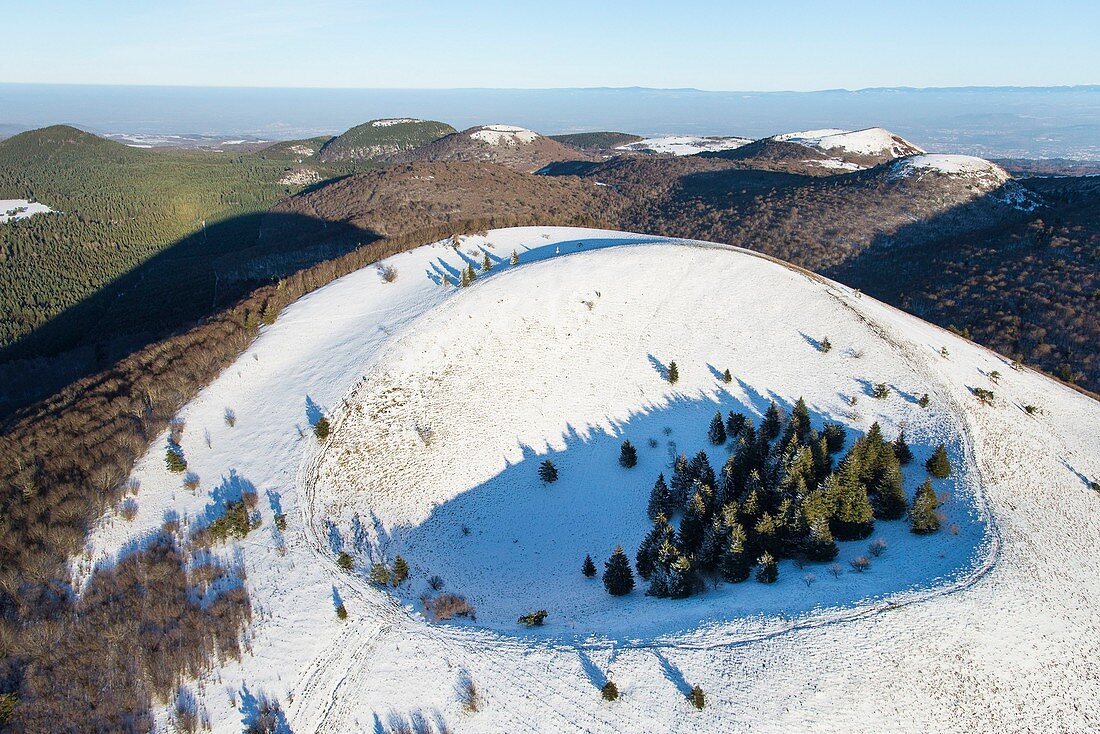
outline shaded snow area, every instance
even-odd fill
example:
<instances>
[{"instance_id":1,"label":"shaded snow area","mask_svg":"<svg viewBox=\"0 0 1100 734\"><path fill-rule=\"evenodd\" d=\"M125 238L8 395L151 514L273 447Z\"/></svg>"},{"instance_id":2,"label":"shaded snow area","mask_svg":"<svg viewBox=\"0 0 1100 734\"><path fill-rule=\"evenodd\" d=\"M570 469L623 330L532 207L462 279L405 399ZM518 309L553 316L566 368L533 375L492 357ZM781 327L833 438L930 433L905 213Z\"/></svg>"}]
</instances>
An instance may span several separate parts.
<instances>
[{"instance_id":1,"label":"shaded snow area","mask_svg":"<svg viewBox=\"0 0 1100 734\"><path fill-rule=\"evenodd\" d=\"M414 118L389 118L385 119L374 120L369 124L373 127L386 127L401 124L421 122L421 120Z\"/></svg>"},{"instance_id":2,"label":"shaded snow area","mask_svg":"<svg viewBox=\"0 0 1100 734\"><path fill-rule=\"evenodd\" d=\"M705 437L714 411L746 413L759 423L772 398L788 411L802 395L820 424L837 419L862 432L876 419L891 437L905 425L921 466L907 471L910 496L925 476L923 461L942 440L962 467L966 456L946 404L924 410L916 404L928 378L888 352L857 358L841 349L820 357L809 334L870 353L856 315L835 319L833 296L823 288L802 294L805 277L763 260L711 249L657 245L580 254L540 264L488 282L437 309L400 338L351 395L339 432L327 447L318 482L316 514L332 520L344 538L361 537L363 564L403 555L414 571L402 597L413 606L435 573L477 607L477 624L518 635L517 616L542 608L551 613L540 635L661 635L758 614L793 614L944 581L973 566L985 529L971 472L939 488L955 498L943 508L960 532L919 539L901 522L880 524L890 549L872 575L845 574L839 582L806 585L794 564L782 564L780 585L732 584L683 604L638 594L619 600L578 572L586 553L604 561L619 543L633 554L650 528L645 509L654 481L681 452L691 457L704 448L720 468L734 443L715 448ZM800 294L796 308L806 315L797 329L762 328L750 314L760 306L760 292ZM640 451L638 466L626 470L617 463L622 440L629 439ZM550 456L561 478L549 487L538 480L537 466ZM871 383L888 382L901 397L882 402L869 398ZM866 540L843 545L841 562L868 553ZM676 360L681 377L675 389L661 376L665 365ZM705 308L707 294L723 293L721 307ZM737 379L728 387L715 377L728 367ZM853 409L845 400L853 394L864 401ZM827 563L811 569L825 578Z\"/></svg>"},{"instance_id":3,"label":"shaded snow area","mask_svg":"<svg viewBox=\"0 0 1100 734\"><path fill-rule=\"evenodd\" d=\"M530 143L539 138L539 134L521 127L497 124L482 126L468 134L470 138L496 146L503 145L513 147Z\"/></svg>"},{"instance_id":4,"label":"shaded snow area","mask_svg":"<svg viewBox=\"0 0 1100 734\"><path fill-rule=\"evenodd\" d=\"M22 199L12 199L10 200L0 200L0 223L29 218L37 214L53 212L54 210L43 204Z\"/></svg>"},{"instance_id":5,"label":"shaded snow area","mask_svg":"<svg viewBox=\"0 0 1100 734\"><path fill-rule=\"evenodd\" d=\"M838 150L858 155L877 155L888 153L896 158L923 152L920 148L882 128L875 127L856 131L848 131L837 129L826 129L787 133L774 136L775 140L794 142L825 151Z\"/></svg>"},{"instance_id":6,"label":"shaded snow area","mask_svg":"<svg viewBox=\"0 0 1100 734\"><path fill-rule=\"evenodd\" d=\"M848 171L863 170L864 167L857 164L836 159L825 159L821 160L806 160L801 162L807 164L819 166L823 168Z\"/></svg>"},{"instance_id":7,"label":"shaded snow area","mask_svg":"<svg viewBox=\"0 0 1100 734\"><path fill-rule=\"evenodd\" d=\"M518 228L429 245L388 259L396 281L371 266L338 280L296 302L184 410L181 446L199 487L193 491L164 469L165 434L136 465L133 521L111 512L94 527L85 555L72 561L77 578L138 546L169 516L191 529L205 525L245 490L256 489L262 526L216 552L243 565L255 613L244 654L189 685L216 732L240 732L248 721L246 702L264 694L278 701L294 733L363 731L825 731L1085 731L1100 723L1096 660L1100 652L1100 579L1097 575L1100 502L1086 481L1100 473L1100 405L984 349L848 289L740 250L615 232L562 228ZM714 410L741 410L758 420L769 399L788 409L803 395L815 426L832 419L849 427L849 443L877 419L889 439L903 426L917 459L903 470L907 491L925 478L921 464L934 445L945 442L956 472L935 486L946 498L944 529L932 536L911 536L903 521L878 522L871 540L841 543L837 579L819 564L781 563L777 584L730 583L685 600L647 598L640 589L616 599L579 573L585 552L601 563L617 543L632 555L645 528L644 505L657 471L669 472L670 456L706 449L717 468L728 454L705 439ZM419 597L433 573L477 607L476 620L427 621ZM365 578L370 560L406 556L411 576L397 591L375 587ZM488 253L495 266L464 290L443 282ZM847 562L877 536L888 546L865 573L850 571ZM638 446L638 466L623 470L616 460L624 436ZM533 631L514 623L518 613L547 609L546 625ZM547 457L559 467L557 483L540 483L534 470ZM696 684L706 692L706 709L697 712L683 697ZM325 414L333 424L329 440L319 444L311 428ZM462 705L465 680L480 691L477 712ZM609 678L622 695L609 705L599 695ZM336 562L340 550L358 561L351 573ZM681 375L674 386L662 377L673 359ZM973 388L993 390L992 406L975 400ZM158 729L173 731L167 706L158 716ZM879 381L891 387L886 400L869 395Z\"/></svg>"},{"instance_id":8,"label":"shaded snow area","mask_svg":"<svg viewBox=\"0 0 1100 734\"><path fill-rule=\"evenodd\" d=\"M620 146L615 149L639 152L651 152L661 154L670 154L678 156L694 155L700 153L735 149L750 143L752 139L737 137L726 137L710 136L706 137L690 136L665 136L644 139Z\"/></svg>"},{"instance_id":9,"label":"shaded snow area","mask_svg":"<svg viewBox=\"0 0 1100 734\"><path fill-rule=\"evenodd\" d=\"M1025 211L1031 211L1042 204L1036 195L1014 181L1009 173L999 166L987 160L972 156L952 154L925 154L903 159L892 164L891 178L918 177L929 173L953 176L973 181L978 187L991 191L998 200L1007 205Z\"/></svg>"}]
</instances>

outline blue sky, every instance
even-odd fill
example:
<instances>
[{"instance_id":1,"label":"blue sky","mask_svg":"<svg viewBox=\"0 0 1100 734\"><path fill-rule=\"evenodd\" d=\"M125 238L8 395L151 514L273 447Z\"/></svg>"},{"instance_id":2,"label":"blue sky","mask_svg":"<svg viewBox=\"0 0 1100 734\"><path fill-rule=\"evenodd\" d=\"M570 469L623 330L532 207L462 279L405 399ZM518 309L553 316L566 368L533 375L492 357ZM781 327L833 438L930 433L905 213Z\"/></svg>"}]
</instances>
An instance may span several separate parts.
<instances>
[{"instance_id":1,"label":"blue sky","mask_svg":"<svg viewBox=\"0 0 1100 734\"><path fill-rule=\"evenodd\" d=\"M530 88L613 86L688 87L716 90L803 90L884 86L1054 85L1100 83L1100 1L971 0L787 2L599 2L595 0L437 2L432 0L375 2L259 0L155 2L124 0L40 0L16 3L0 0L6 27L0 59L0 82L99 83L240 86L402 88L504 87Z\"/></svg>"}]
</instances>

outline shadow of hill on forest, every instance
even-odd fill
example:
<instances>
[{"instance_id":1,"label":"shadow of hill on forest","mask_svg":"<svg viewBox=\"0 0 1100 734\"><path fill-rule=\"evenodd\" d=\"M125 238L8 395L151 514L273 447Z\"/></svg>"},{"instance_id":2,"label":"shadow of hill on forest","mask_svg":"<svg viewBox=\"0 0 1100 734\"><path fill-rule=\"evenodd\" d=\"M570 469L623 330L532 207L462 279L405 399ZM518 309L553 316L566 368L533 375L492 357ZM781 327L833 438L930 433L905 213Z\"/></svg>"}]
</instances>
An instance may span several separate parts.
<instances>
[{"instance_id":1,"label":"shadow of hill on forest","mask_svg":"<svg viewBox=\"0 0 1100 734\"><path fill-rule=\"evenodd\" d=\"M69 383L100 370L154 342L180 332L250 293L253 289L380 239L379 233L342 222L333 222L303 215L272 212L258 212L225 219L169 245L127 273L121 275L13 344L0 348L0 417L42 398Z\"/></svg>"}]
</instances>

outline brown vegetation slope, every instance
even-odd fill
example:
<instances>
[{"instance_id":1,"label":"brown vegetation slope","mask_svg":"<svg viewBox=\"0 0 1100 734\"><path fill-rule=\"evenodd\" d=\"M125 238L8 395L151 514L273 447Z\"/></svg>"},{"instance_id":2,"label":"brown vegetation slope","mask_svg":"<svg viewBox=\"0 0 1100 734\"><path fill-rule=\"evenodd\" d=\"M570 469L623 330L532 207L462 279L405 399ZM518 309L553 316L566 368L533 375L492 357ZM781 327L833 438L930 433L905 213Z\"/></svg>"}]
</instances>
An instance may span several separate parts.
<instances>
[{"instance_id":1,"label":"brown vegetation slope","mask_svg":"<svg viewBox=\"0 0 1100 734\"><path fill-rule=\"evenodd\" d=\"M473 161L499 164L518 171L534 172L551 163L572 160L592 160L592 155L531 131L506 125L484 125L447 135L431 143L394 157L399 162Z\"/></svg>"}]
</instances>

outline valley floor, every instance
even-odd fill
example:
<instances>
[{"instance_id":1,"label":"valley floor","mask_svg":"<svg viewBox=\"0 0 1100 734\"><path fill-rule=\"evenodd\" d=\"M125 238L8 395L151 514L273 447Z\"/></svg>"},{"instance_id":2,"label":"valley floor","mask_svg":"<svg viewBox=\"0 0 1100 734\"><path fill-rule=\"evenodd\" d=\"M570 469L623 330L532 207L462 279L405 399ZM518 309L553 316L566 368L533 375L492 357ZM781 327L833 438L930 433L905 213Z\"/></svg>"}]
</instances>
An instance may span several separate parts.
<instances>
[{"instance_id":1,"label":"valley floor","mask_svg":"<svg viewBox=\"0 0 1100 734\"><path fill-rule=\"evenodd\" d=\"M1086 480L1100 473L1100 405L1039 375L1011 369L1002 357L851 290L742 250L615 232L560 228L517 228L424 247L389 259L398 277L389 284L371 267L340 279L288 307L239 360L185 408L182 448L201 488L193 493L165 469L163 440L135 468L137 516L102 518L74 572L114 560L174 515L192 527L203 525L244 489L258 490L263 525L223 553L242 563L256 614L243 661L225 664L192 686L216 732L241 731L263 695L280 701L286 731L531 731L1078 731L1100 728L1100 580L1097 576L1100 501ZM917 539L899 522L878 524L890 547L868 573L833 578L822 569L781 564L780 583L768 588L750 581L682 602L633 595L616 601L578 573L584 551L602 559L618 541L633 555L645 496L672 452L708 449L717 468L726 454L704 444L705 423L716 408L760 414L771 396L789 407L801 394L819 420L842 420L853 435L878 420L889 438L904 426L921 463L937 442L947 442L957 473L945 511L957 530ZM393 595L338 567L335 548L355 548L349 523L357 513L367 527L358 560L402 551L414 568L406 591ZM416 597L433 572L478 603L478 623L428 623ZM465 291L440 284L487 251L497 265ZM508 621L540 606L551 612L545 630L525 635ZM530 476L547 453L560 465L562 481L548 490ZM615 450L625 435L639 447L639 466L626 473L615 465ZM459 690L467 679L482 693L479 712L464 711ZM333 420L332 438L319 447L311 427L322 413ZM527 579L507 555L511 546L544 577ZM683 696L695 684L707 693L707 708L695 712ZM598 693L609 676L623 695L610 705ZM674 358L682 381L671 387L660 375ZM982 406L970 391L992 386L996 404ZM867 394L876 381L893 386L885 402ZM841 563L862 552L864 543L842 544ZM726 387L713 373L728 366L738 379ZM911 491L924 472L909 468L904 482ZM825 334L836 347L827 355L814 347ZM926 391L933 400L928 412L913 404ZM172 728L168 706L158 717L164 731Z\"/></svg>"}]
</instances>

